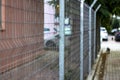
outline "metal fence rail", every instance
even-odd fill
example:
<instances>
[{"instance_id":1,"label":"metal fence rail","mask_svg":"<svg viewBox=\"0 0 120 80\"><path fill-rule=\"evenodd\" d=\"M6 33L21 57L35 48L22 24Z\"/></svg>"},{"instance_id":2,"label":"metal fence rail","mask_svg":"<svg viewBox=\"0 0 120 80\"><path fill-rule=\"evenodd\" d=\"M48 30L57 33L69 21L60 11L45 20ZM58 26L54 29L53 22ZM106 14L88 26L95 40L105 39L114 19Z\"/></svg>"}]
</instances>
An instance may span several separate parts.
<instances>
[{"instance_id":1,"label":"metal fence rail","mask_svg":"<svg viewBox=\"0 0 120 80\"><path fill-rule=\"evenodd\" d=\"M90 29L89 28L89 10L90 6L89 6L83 2L83 8L79 6L81 6L81 2L77 0L64 0L66 1L61 0L61 2L58 1L56 7L53 3L50 6L51 0L0 0L1 2L1 13L0 15L2 15L1 19L0 36L0 80L60 80L58 79L67 80L80 80L81 76L83 77L83 80L85 80L88 74L89 74L90 58L93 65L94 61L94 54L98 54L94 52L95 44L98 48L96 49L99 50L99 38L97 44L93 43L95 42L95 38L96 36L94 35L96 30L94 24L94 10L92 10L91 21L91 34L89 34ZM91 51L91 58L89 55L89 54L90 49ZM59 6L64 4L65 5L61 7ZM99 37L99 34L97 33L97 37ZM83 16L83 20L81 20L81 16L82 18ZM97 28L97 31L99 31L99 28ZM91 46L90 43L90 38L91 40ZM80 25L83 23L83 26ZM83 13L82 17L81 13ZM82 11L81 9L83 9L83 12ZM60 13L60 18L59 16ZM83 54L80 53L82 52ZM79 70L82 69L84 70Z\"/></svg>"}]
</instances>

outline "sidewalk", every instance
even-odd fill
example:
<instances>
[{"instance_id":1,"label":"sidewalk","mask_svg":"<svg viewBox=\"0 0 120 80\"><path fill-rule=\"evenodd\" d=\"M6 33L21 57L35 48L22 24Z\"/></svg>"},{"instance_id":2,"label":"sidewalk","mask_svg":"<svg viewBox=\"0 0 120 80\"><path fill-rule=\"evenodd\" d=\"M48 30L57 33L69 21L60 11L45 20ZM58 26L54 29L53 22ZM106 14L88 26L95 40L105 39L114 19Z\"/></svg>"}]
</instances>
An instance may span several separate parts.
<instances>
[{"instance_id":1,"label":"sidewalk","mask_svg":"<svg viewBox=\"0 0 120 80\"><path fill-rule=\"evenodd\" d=\"M108 46L110 49L110 54L108 54L106 55L106 59L104 60L100 59L100 57L97 58L99 59L97 59L95 64L90 74L89 75L88 79L87 80L120 80L120 42L116 42L115 40L111 40L111 36L109 37L109 41L105 42L102 42L101 47L101 51L103 51L103 54ZM96 68L97 70L98 71L95 70ZM94 76L94 79L93 78Z\"/></svg>"},{"instance_id":2,"label":"sidewalk","mask_svg":"<svg viewBox=\"0 0 120 80\"><path fill-rule=\"evenodd\" d=\"M116 42L115 40L111 40L111 36L110 35L109 40L108 42L103 42L102 47L109 47L111 50L111 52L107 57L105 65L104 75L103 80L120 80L120 42Z\"/></svg>"},{"instance_id":3,"label":"sidewalk","mask_svg":"<svg viewBox=\"0 0 120 80\"><path fill-rule=\"evenodd\" d=\"M120 51L112 51L111 53L107 58L105 66L104 75L103 80L120 80Z\"/></svg>"}]
</instances>

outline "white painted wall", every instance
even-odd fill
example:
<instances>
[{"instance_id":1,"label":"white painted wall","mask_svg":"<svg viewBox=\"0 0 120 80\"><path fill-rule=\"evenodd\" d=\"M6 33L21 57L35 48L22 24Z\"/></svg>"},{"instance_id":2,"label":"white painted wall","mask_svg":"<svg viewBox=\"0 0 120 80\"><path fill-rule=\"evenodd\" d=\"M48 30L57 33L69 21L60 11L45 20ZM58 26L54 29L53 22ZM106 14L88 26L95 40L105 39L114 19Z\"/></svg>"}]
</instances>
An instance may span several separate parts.
<instances>
[{"instance_id":1,"label":"white painted wall","mask_svg":"<svg viewBox=\"0 0 120 80\"><path fill-rule=\"evenodd\" d=\"M47 27L52 28L54 27L54 23L55 19L54 20L55 11L54 7L48 4L48 1L51 1L49 0L44 0L44 27L45 27L49 28Z\"/></svg>"}]
</instances>

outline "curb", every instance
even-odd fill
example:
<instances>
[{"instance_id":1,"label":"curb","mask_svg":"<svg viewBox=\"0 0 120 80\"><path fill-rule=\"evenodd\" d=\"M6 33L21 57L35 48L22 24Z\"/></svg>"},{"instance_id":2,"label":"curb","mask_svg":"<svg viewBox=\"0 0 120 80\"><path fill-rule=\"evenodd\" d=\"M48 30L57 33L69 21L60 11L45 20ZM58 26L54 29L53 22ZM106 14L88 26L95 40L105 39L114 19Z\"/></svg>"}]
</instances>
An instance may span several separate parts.
<instances>
[{"instance_id":1,"label":"curb","mask_svg":"<svg viewBox=\"0 0 120 80\"><path fill-rule=\"evenodd\" d=\"M98 67L101 59L101 56L103 52L103 50L100 50L94 63L92 70L89 74L86 80L98 80L96 79L95 79L97 72Z\"/></svg>"}]
</instances>

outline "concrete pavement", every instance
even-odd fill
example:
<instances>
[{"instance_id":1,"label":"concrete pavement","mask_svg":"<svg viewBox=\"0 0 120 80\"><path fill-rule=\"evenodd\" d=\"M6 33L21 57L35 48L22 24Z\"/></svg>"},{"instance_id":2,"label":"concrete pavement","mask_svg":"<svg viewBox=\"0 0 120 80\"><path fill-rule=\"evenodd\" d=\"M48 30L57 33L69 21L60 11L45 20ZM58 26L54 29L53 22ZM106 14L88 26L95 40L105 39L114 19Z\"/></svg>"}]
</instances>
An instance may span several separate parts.
<instances>
[{"instance_id":1,"label":"concrete pavement","mask_svg":"<svg viewBox=\"0 0 120 80\"><path fill-rule=\"evenodd\" d=\"M110 48L110 54L107 55L106 60L104 65L105 67L104 66L104 71L103 75L104 75L102 79L103 80L120 80L120 42L116 42L114 39L114 36L109 36L108 41L102 41L101 46L101 52L99 53L103 52L103 54L106 50L106 48ZM100 73L100 69L99 71L101 62L99 55L98 58L96 61L96 62L93 67L92 71L87 79L88 80L100 80L98 78ZM97 66L98 66L95 78L93 79L92 79L94 75L96 67ZM113 41L112 39L113 37ZM98 61L100 60L100 62ZM99 62L99 65L98 63Z\"/></svg>"}]
</instances>

